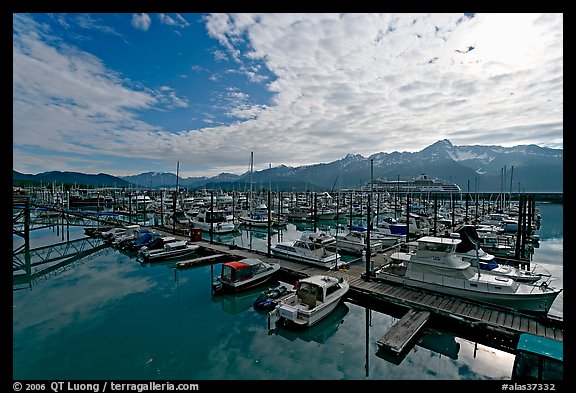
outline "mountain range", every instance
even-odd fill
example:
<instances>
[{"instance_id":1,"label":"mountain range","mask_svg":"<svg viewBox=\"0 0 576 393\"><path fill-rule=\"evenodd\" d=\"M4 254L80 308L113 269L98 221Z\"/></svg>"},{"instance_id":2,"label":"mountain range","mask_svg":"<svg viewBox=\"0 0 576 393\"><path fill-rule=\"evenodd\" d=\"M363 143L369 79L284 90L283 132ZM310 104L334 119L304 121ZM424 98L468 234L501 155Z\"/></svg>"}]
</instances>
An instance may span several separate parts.
<instances>
[{"instance_id":1,"label":"mountain range","mask_svg":"<svg viewBox=\"0 0 576 393\"><path fill-rule=\"evenodd\" d=\"M408 180L421 174L458 184L463 191L477 192L536 192L563 193L563 150L529 145L510 147L486 145L455 146L445 138L417 152L407 152L377 153L367 157L357 154L350 154L333 162L294 167L282 165L272 168L240 174L222 173L213 177L198 177L178 178L178 186L194 190L202 188L248 190L251 177L253 189L269 189L284 191L306 191L337 190L345 188L358 188L367 184L371 179ZM138 175L116 177L105 174L92 175L73 172L60 172L54 171L33 175L13 171L13 180L39 181L95 186L156 188L176 186L176 173L145 172Z\"/></svg>"}]
</instances>

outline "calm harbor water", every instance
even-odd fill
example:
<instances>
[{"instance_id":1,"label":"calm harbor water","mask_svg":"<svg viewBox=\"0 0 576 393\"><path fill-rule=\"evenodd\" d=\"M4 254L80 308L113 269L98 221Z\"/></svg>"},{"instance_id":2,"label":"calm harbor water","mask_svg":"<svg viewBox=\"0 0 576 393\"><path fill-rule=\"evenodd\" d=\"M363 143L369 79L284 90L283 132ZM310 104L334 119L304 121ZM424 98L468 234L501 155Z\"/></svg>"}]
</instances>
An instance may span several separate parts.
<instances>
[{"instance_id":1,"label":"calm harbor water","mask_svg":"<svg viewBox=\"0 0 576 393\"><path fill-rule=\"evenodd\" d=\"M428 329L419 341L403 358L390 359L380 355L376 342L398 318L345 301L328 318L306 331L296 332L269 326L267 314L254 310L252 303L266 286L238 295L212 296L210 275L219 273L220 264L181 270L174 269L174 262L143 265L130 256L111 248L106 248L90 256L76 261L65 270L38 280L29 287L13 291L13 379L18 380L36 379L57 380L510 380L515 354L469 340L439 329ZM550 272L555 279L553 285L563 287L563 206L559 204L539 204L543 218L540 232L540 246L534 250L533 262ZM31 248L84 237L83 227L71 228L65 234L54 228L31 231ZM240 235L213 239L256 249L266 250L266 232L244 231ZM296 238L304 228L290 224L275 240ZM553 306L551 314L563 316L563 292ZM21 243L21 238L13 237L14 248Z\"/></svg>"}]
</instances>

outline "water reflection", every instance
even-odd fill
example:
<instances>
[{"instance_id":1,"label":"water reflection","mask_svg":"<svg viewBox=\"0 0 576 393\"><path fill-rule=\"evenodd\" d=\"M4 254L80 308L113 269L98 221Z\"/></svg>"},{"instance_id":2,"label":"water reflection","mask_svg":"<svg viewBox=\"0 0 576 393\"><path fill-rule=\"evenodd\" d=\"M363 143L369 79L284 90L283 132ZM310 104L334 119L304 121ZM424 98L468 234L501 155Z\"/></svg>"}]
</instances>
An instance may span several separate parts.
<instances>
[{"instance_id":1,"label":"water reflection","mask_svg":"<svg viewBox=\"0 0 576 393\"><path fill-rule=\"evenodd\" d=\"M266 283L239 293L233 293L213 294L211 299L213 303L221 305L221 309L228 314L235 315L253 307L253 303L264 290L268 289L267 284L271 288L280 285L279 281L270 281Z\"/></svg>"},{"instance_id":2,"label":"water reflection","mask_svg":"<svg viewBox=\"0 0 576 393\"><path fill-rule=\"evenodd\" d=\"M392 352L379 347L376 352L376 356L393 364L398 365L404 360L411 350L415 352L414 345L428 350L440 356L445 356L453 360L457 360L460 349L460 343L456 341L456 337L450 333L431 328L425 328L421 334L416 340L414 344L406 350L399 354L392 353Z\"/></svg>"},{"instance_id":3,"label":"water reflection","mask_svg":"<svg viewBox=\"0 0 576 393\"><path fill-rule=\"evenodd\" d=\"M283 325L279 319L275 320L275 328L269 330L269 334L280 336L291 341L300 340L308 342L313 341L321 344L325 343L328 339L336 333L340 325L344 323L345 318L349 311L349 308L346 303L341 302L331 313L322 320L310 327L305 329L292 329Z\"/></svg>"}]
</instances>

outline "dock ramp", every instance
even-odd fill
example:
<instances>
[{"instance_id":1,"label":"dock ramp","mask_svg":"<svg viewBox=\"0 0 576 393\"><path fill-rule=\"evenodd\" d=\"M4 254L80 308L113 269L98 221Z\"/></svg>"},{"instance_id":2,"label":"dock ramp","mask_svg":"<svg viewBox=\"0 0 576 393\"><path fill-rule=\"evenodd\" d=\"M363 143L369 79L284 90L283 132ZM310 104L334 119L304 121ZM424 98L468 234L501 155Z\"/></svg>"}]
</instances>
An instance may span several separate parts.
<instances>
[{"instance_id":1,"label":"dock ramp","mask_svg":"<svg viewBox=\"0 0 576 393\"><path fill-rule=\"evenodd\" d=\"M412 340L429 319L430 315L429 311L410 309L407 313L390 328L377 342L379 347L393 352L397 354L401 353L405 348L408 343Z\"/></svg>"}]
</instances>

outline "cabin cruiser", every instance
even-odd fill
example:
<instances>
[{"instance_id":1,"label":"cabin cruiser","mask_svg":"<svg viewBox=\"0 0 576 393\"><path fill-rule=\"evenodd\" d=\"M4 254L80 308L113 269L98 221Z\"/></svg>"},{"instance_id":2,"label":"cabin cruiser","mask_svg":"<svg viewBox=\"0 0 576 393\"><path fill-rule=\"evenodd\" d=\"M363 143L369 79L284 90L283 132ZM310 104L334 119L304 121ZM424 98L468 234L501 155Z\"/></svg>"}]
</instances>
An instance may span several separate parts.
<instances>
[{"instance_id":1,"label":"cabin cruiser","mask_svg":"<svg viewBox=\"0 0 576 393\"><path fill-rule=\"evenodd\" d=\"M341 265L340 261L341 257L337 252L329 249L333 245L335 240L333 236L319 234L303 233L300 239L291 241L280 242L276 243L271 246L271 251L274 256L319 266L329 269L337 268Z\"/></svg>"},{"instance_id":2,"label":"cabin cruiser","mask_svg":"<svg viewBox=\"0 0 576 393\"><path fill-rule=\"evenodd\" d=\"M554 301L562 290L552 287L549 281L542 281L539 285L517 281L511 278L485 271L473 266L456 253L456 248L461 241L458 236L446 237L425 236L417 240L417 249L413 252L396 252L391 255L391 262L375 270L374 274L376 279L400 284L482 302L532 314L547 314Z\"/></svg>"},{"instance_id":3,"label":"cabin cruiser","mask_svg":"<svg viewBox=\"0 0 576 393\"><path fill-rule=\"evenodd\" d=\"M232 220L228 219L228 215L226 211L221 209L215 209L207 208L200 212L195 216L190 218L190 223L193 228L198 228L205 232L216 234L221 234L232 233L238 230L238 226Z\"/></svg>"},{"instance_id":4,"label":"cabin cruiser","mask_svg":"<svg viewBox=\"0 0 576 393\"><path fill-rule=\"evenodd\" d=\"M362 255L362 252L367 250L366 240L368 232L351 230L346 235L335 235L336 240L335 244L338 250L346 253L358 255ZM378 252L382 251L383 247L382 243L370 237L370 244L371 256Z\"/></svg>"},{"instance_id":5,"label":"cabin cruiser","mask_svg":"<svg viewBox=\"0 0 576 393\"><path fill-rule=\"evenodd\" d=\"M212 284L215 293L237 293L261 284L269 280L273 274L280 270L280 263L269 263L256 258L246 258L241 260L224 263L222 264L221 273Z\"/></svg>"},{"instance_id":6,"label":"cabin cruiser","mask_svg":"<svg viewBox=\"0 0 576 393\"><path fill-rule=\"evenodd\" d=\"M341 277L340 278L324 275L315 275L298 280L296 287L296 291L290 293L286 296L280 298L276 307L271 313L271 315L277 315L282 321L295 326L304 327L309 327L315 324L330 314L343 299L349 289L349 283Z\"/></svg>"}]
</instances>

